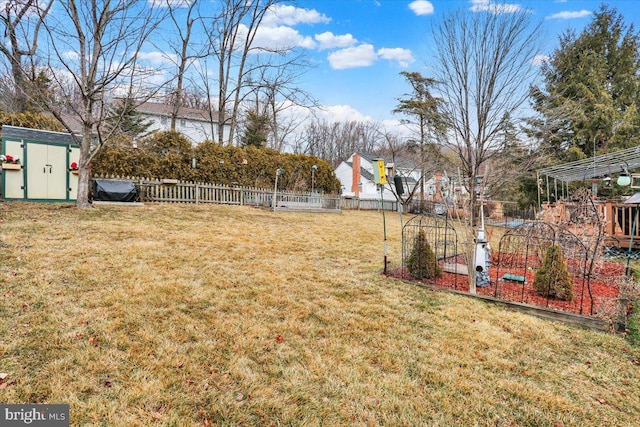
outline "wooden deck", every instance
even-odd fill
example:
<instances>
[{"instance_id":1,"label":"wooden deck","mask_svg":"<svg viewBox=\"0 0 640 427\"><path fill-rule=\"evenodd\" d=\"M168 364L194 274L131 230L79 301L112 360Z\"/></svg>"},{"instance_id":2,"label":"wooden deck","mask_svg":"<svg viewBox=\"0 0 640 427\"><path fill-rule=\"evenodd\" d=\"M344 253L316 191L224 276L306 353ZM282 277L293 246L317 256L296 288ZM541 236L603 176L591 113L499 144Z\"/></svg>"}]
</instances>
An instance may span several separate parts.
<instances>
[{"instance_id":1,"label":"wooden deck","mask_svg":"<svg viewBox=\"0 0 640 427\"><path fill-rule=\"evenodd\" d=\"M606 236L603 243L607 246L613 246L627 249L631 246L635 249L640 249L640 205L609 202L610 201L598 204L600 210L601 216L604 220L604 230ZM636 223L634 227L634 218Z\"/></svg>"}]
</instances>

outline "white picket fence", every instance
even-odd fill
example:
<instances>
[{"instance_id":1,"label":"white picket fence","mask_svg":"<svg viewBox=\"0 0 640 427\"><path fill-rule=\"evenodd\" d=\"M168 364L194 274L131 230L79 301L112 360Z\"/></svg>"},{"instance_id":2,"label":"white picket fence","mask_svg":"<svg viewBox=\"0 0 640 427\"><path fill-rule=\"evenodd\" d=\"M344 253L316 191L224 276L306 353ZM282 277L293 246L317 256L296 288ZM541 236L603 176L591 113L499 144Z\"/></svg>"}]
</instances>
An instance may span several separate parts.
<instances>
[{"instance_id":1,"label":"white picket fence","mask_svg":"<svg viewBox=\"0 0 640 427\"><path fill-rule=\"evenodd\" d=\"M357 197L342 197L341 205L342 209L361 210L381 210L381 201L378 199L361 199ZM384 200L384 210L389 211L398 211L398 202L396 201Z\"/></svg>"},{"instance_id":2,"label":"white picket fence","mask_svg":"<svg viewBox=\"0 0 640 427\"><path fill-rule=\"evenodd\" d=\"M219 185L208 183L200 183L168 179L153 179L136 177L107 175L108 176L94 176L93 179L119 180L133 182L139 190L141 201L173 203L207 203L248 206L269 207L273 208L274 189ZM353 198L330 194L277 190L276 195L276 209L298 210L340 210L344 209L355 210L381 210L381 200ZM399 202L384 200L384 210L391 211L397 211Z\"/></svg>"},{"instance_id":3,"label":"white picket fence","mask_svg":"<svg viewBox=\"0 0 640 427\"><path fill-rule=\"evenodd\" d=\"M341 210L341 196L306 192L298 192L235 186L229 186L205 183L188 182L168 179L159 180L135 177L107 176L94 176L93 179L119 180L133 182L139 190L141 201L173 203L208 203L234 205L266 207L273 208L273 199L276 195L276 210Z\"/></svg>"}]
</instances>

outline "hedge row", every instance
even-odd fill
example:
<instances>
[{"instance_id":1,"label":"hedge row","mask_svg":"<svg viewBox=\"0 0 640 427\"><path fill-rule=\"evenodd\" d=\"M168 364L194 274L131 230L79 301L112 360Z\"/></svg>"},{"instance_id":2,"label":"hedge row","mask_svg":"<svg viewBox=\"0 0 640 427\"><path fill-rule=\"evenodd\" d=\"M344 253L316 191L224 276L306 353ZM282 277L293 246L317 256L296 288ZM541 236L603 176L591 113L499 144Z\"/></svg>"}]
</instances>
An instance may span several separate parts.
<instances>
[{"instance_id":1,"label":"hedge row","mask_svg":"<svg viewBox=\"0 0 640 427\"><path fill-rule=\"evenodd\" d=\"M281 168L283 172L279 179L279 188L297 191L310 191L313 185L314 189L330 193L340 193L340 183L336 178L329 163L314 156L298 155L279 152L273 149L250 147L224 147L212 141L206 141L194 147L183 135L177 132L160 132L140 141L135 149L128 138L124 136L103 147L92 163L92 174L110 174L124 176L141 176L160 179L167 178L189 181L268 188L273 187L277 170Z\"/></svg>"}]
</instances>

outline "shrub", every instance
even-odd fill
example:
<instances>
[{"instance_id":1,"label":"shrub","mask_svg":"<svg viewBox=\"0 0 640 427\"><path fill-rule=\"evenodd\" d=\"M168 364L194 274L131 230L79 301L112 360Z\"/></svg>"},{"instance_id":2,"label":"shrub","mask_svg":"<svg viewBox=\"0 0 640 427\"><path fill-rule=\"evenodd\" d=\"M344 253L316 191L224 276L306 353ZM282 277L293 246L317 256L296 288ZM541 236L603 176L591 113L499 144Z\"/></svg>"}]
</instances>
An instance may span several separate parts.
<instances>
[{"instance_id":1,"label":"shrub","mask_svg":"<svg viewBox=\"0 0 640 427\"><path fill-rule=\"evenodd\" d=\"M437 262L435 254L427 240L425 232L420 229L414 240L414 245L408 260L407 267L412 276L417 280L438 278L441 275L442 271Z\"/></svg>"},{"instance_id":2,"label":"shrub","mask_svg":"<svg viewBox=\"0 0 640 427\"><path fill-rule=\"evenodd\" d=\"M65 130L61 123L52 116L47 114L34 112L14 113L10 113L0 112L0 125L7 125L35 129L62 132Z\"/></svg>"},{"instance_id":3,"label":"shrub","mask_svg":"<svg viewBox=\"0 0 640 427\"><path fill-rule=\"evenodd\" d=\"M284 169L284 175L279 178L278 185L280 189L299 191L311 191L312 166L316 165L314 177L315 190L319 190L329 193L340 193L341 185L334 173L332 166L326 161L313 156L283 153L268 148L223 146L212 141L206 141L194 146L183 136L176 132L157 132L138 142L136 149L132 148L131 138L123 135L105 145L92 162L92 174L97 175L109 175L132 176L151 178L173 178L183 180L228 185L234 185L263 188L274 188L275 172L278 168ZM192 159L196 160L196 169L192 169Z\"/></svg>"},{"instance_id":4,"label":"shrub","mask_svg":"<svg viewBox=\"0 0 640 427\"><path fill-rule=\"evenodd\" d=\"M551 245L546 252L541 268L536 271L533 287L540 296L562 300L569 301L573 299L573 280L564 260L563 252L558 245Z\"/></svg>"}]
</instances>

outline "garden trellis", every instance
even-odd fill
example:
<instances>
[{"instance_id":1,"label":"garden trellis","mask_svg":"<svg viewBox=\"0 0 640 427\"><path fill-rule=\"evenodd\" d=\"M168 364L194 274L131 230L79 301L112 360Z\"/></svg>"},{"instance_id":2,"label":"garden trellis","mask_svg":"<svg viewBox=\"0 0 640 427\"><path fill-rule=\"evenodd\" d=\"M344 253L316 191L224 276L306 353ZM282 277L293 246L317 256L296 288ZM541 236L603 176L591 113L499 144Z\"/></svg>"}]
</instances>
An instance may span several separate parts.
<instances>
[{"instance_id":1,"label":"garden trellis","mask_svg":"<svg viewBox=\"0 0 640 427\"><path fill-rule=\"evenodd\" d=\"M596 179L612 179L625 170L630 170L640 168L640 146L630 148L558 165L542 168L537 171L538 193L538 206L541 206L543 195L549 203L554 195L554 201L569 195L568 184L572 182Z\"/></svg>"}]
</instances>

